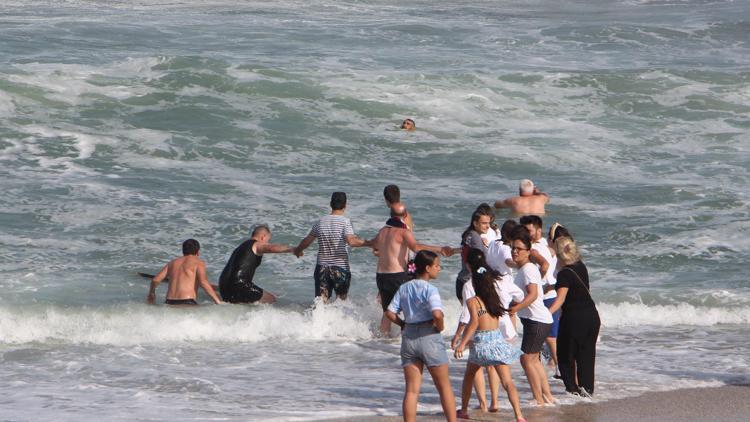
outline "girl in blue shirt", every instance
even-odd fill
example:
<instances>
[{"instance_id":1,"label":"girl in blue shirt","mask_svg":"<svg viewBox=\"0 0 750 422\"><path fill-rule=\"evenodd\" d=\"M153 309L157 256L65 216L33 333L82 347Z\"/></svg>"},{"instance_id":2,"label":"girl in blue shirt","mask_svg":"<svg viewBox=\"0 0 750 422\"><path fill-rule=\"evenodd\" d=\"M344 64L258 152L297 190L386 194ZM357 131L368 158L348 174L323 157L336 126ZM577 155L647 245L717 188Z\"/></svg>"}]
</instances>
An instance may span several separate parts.
<instances>
[{"instance_id":1,"label":"girl in blue shirt","mask_svg":"<svg viewBox=\"0 0 750 422\"><path fill-rule=\"evenodd\" d=\"M446 419L451 422L456 421L455 398L449 379L448 358L444 341L440 333L444 328L444 317L443 306L437 288L427 281L437 278L441 268L439 257L433 251L421 250L416 255L414 260L417 278L402 285L394 296L385 313L389 320L402 327L401 360L406 384L402 408L404 421L408 422L415 421L418 400L424 366L426 365L438 392ZM403 312L403 319L398 316L398 312Z\"/></svg>"}]
</instances>

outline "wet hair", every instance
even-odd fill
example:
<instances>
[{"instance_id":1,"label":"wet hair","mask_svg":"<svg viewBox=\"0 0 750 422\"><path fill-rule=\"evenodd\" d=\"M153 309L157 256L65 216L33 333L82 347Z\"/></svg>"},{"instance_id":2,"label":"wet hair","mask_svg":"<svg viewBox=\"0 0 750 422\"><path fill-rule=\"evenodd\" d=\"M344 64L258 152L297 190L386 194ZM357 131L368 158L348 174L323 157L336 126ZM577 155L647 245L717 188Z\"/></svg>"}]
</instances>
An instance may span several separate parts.
<instances>
[{"instance_id":1,"label":"wet hair","mask_svg":"<svg viewBox=\"0 0 750 422\"><path fill-rule=\"evenodd\" d=\"M200 243L196 240L191 238L184 241L182 245L182 251L183 255L197 255L200 249Z\"/></svg>"},{"instance_id":2,"label":"wet hair","mask_svg":"<svg viewBox=\"0 0 750 422\"><path fill-rule=\"evenodd\" d=\"M270 234L271 232L270 227L266 224L259 224L255 226L254 227L251 233L251 237L256 237L254 236L259 235L265 232Z\"/></svg>"},{"instance_id":3,"label":"wet hair","mask_svg":"<svg viewBox=\"0 0 750 422\"><path fill-rule=\"evenodd\" d=\"M520 224L525 226L530 224L539 229L541 229L543 224L542 218L536 215L525 215L520 218Z\"/></svg>"},{"instance_id":4,"label":"wet hair","mask_svg":"<svg viewBox=\"0 0 750 422\"><path fill-rule=\"evenodd\" d=\"M436 253L428 250L421 250L415 255L414 262L416 269L416 274L420 275L425 273L427 267L433 265L438 256Z\"/></svg>"},{"instance_id":5,"label":"wet hair","mask_svg":"<svg viewBox=\"0 0 750 422\"><path fill-rule=\"evenodd\" d=\"M558 239L562 237L566 237L573 238L569 231L565 227L560 224L556 222L550 226L548 237L550 243L554 243Z\"/></svg>"},{"instance_id":6,"label":"wet hair","mask_svg":"<svg viewBox=\"0 0 750 422\"><path fill-rule=\"evenodd\" d=\"M493 209L490 205L486 203L482 203L477 207L477 211L481 209L482 211L487 212L490 216L490 226L493 230L497 231L498 230L498 226L495 222L495 214Z\"/></svg>"},{"instance_id":7,"label":"wet hair","mask_svg":"<svg viewBox=\"0 0 750 422\"><path fill-rule=\"evenodd\" d=\"M512 237L512 232L514 228L518 226L518 223L512 219L507 219L503 224L501 228L501 236L504 243L509 243Z\"/></svg>"},{"instance_id":8,"label":"wet hair","mask_svg":"<svg viewBox=\"0 0 750 422\"><path fill-rule=\"evenodd\" d=\"M523 179L519 184L519 192L522 193L533 193L535 187L533 182L529 179Z\"/></svg>"},{"instance_id":9,"label":"wet hair","mask_svg":"<svg viewBox=\"0 0 750 422\"><path fill-rule=\"evenodd\" d=\"M386 202L390 204L394 204L395 203L400 202L400 190L398 186L393 184L391 185L387 185L384 189L383 194Z\"/></svg>"},{"instance_id":10,"label":"wet hair","mask_svg":"<svg viewBox=\"0 0 750 422\"><path fill-rule=\"evenodd\" d=\"M497 318L505 314L508 311L502 305L498 294L495 288L495 281L501 277L500 273L491 268L486 262L486 258L484 252L475 248L471 248L468 253L466 262L472 270L472 284L477 295L483 302L488 313Z\"/></svg>"},{"instance_id":11,"label":"wet hair","mask_svg":"<svg viewBox=\"0 0 750 422\"><path fill-rule=\"evenodd\" d=\"M345 192L334 192L331 197L330 204L332 210L341 210L345 208L347 203L347 198Z\"/></svg>"},{"instance_id":12,"label":"wet hair","mask_svg":"<svg viewBox=\"0 0 750 422\"><path fill-rule=\"evenodd\" d=\"M527 249L531 249L532 245L531 237L528 231L525 226L519 225L513 231L511 235L511 242L516 240L520 240L524 244Z\"/></svg>"},{"instance_id":13,"label":"wet hair","mask_svg":"<svg viewBox=\"0 0 750 422\"><path fill-rule=\"evenodd\" d=\"M568 265L572 264L581 260L581 256L579 252L576 244L572 238L568 237L559 237L554 243L554 248L557 255L560 260L563 264Z\"/></svg>"},{"instance_id":14,"label":"wet hair","mask_svg":"<svg viewBox=\"0 0 750 422\"><path fill-rule=\"evenodd\" d=\"M401 125L401 129L403 129L405 128L405 124L406 122L410 122L414 128L415 127L416 127L415 121L413 119L409 118L408 118L404 120Z\"/></svg>"},{"instance_id":15,"label":"wet hair","mask_svg":"<svg viewBox=\"0 0 750 422\"><path fill-rule=\"evenodd\" d=\"M488 212L480 207L478 207L472 214L471 221L469 225L462 235L462 242L465 242L470 234L474 229L473 224L477 221L483 216L487 216L491 219L494 214L491 210Z\"/></svg>"}]
</instances>

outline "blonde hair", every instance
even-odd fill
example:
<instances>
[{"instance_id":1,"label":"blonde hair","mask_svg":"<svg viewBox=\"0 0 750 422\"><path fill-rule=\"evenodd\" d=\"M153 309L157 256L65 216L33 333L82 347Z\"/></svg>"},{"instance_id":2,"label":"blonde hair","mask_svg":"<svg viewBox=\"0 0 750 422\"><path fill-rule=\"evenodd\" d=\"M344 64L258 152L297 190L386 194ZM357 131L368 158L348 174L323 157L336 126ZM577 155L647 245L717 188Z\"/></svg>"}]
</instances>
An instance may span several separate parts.
<instances>
[{"instance_id":1,"label":"blonde hair","mask_svg":"<svg viewBox=\"0 0 750 422\"><path fill-rule=\"evenodd\" d=\"M576 244L571 238L567 237L559 237L554 243L554 248L558 258L563 264L568 265L572 264L581 260L581 256L579 252Z\"/></svg>"}]
</instances>

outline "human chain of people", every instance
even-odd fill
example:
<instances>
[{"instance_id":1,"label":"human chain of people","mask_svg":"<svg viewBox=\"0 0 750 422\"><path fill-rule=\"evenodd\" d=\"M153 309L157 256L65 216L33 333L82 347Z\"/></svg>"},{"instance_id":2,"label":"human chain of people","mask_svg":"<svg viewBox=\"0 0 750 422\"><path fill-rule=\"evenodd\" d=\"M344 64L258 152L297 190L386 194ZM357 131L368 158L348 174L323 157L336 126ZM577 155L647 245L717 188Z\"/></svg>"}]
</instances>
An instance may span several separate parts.
<instances>
[{"instance_id":1,"label":"human chain of people","mask_svg":"<svg viewBox=\"0 0 750 422\"><path fill-rule=\"evenodd\" d=\"M533 398L528 404L532 406L555 406L558 402L552 392L541 352L546 342L549 352L547 367L555 370L555 378L561 379L568 393L589 398L594 392L594 366L596 345L600 324L598 312L589 292L588 272L571 233L559 223L552 224L545 238L542 219L549 196L537 188L531 180L520 181L518 195L494 203L494 209L508 208L519 220L507 219L500 228L495 222L495 210L487 203L480 204L472 214L469 225L461 236L461 247L426 245L414 237L412 218L401 198L399 186L387 185L382 193L390 216L374 238L365 240L356 235L351 222L345 215L347 200L345 192L333 192L330 202L331 212L315 222L308 235L295 246L272 244L272 231L266 223L254 226L250 237L233 250L215 287L208 281L205 262L200 257L200 243L193 238L183 242L183 256L171 260L152 279L146 301L154 304L156 288L163 281L169 281L165 304L195 307L198 287L203 288L215 303L275 303L276 297L253 282L254 276L265 254L292 253L299 257L317 239L318 251L314 273L315 295L325 303L335 299L346 301L351 282L348 247L370 247L377 258L376 283L383 312L379 330L384 337L390 335L392 323L401 327L401 360L406 385L403 403L404 421L415 421L423 370L426 366L437 388L446 419L469 418L468 405L474 388L482 411L497 412L499 386L505 390L517 421L524 421L519 395L511 375L510 365L519 360L527 378ZM460 253L462 267L456 279L456 296L463 305L458 325L450 343L456 359L462 358L466 349L470 350L461 391L461 404L458 410L448 374L449 357L442 333L445 329L444 309L438 289L429 282L437 278L441 270L440 256L448 257ZM485 395L485 373L492 393L489 407ZM518 344L517 318L523 328L519 349Z\"/></svg>"}]
</instances>

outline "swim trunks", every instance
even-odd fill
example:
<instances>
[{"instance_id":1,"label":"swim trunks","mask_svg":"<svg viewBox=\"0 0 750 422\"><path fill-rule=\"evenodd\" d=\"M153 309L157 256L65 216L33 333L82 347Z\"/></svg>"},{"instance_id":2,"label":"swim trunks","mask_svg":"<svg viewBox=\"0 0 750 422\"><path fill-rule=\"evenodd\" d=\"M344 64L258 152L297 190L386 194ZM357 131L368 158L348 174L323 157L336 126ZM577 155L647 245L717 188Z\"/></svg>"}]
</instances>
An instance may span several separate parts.
<instances>
[{"instance_id":1,"label":"swim trunks","mask_svg":"<svg viewBox=\"0 0 750 422\"><path fill-rule=\"evenodd\" d=\"M166 299L165 304L170 305L198 305L198 303L193 299Z\"/></svg>"},{"instance_id":2,"label":"swim trunks","mask_svg":"<svg viewBox=\"0 0 750 422\"><path fill-rule=\"evenodd\" d=\"M257 240L251 239L244 242L234 250L220 277L219 289L223 300L232 303L252 303L261 299L263 295L263 289L253 283L254 272L262 261L262 256L257 255L252 251L252 247Z\"/></svg>"},{"instance_id":3,"label":"swim trunks","mask_svg":"<svg viewBox=\"0 0 750 422\"><path fill-rule=\"evenodd\" d=\"M321 296L332 297L332 292L335 292L336 296L347 295L350 286L351 274L350 270L337 266L326 266L316 265L314 273L315 287L315 297Z\"/></svg>"},{"instance_id":4,"label":"swim trunks","mask_svg":"<svg viewBox=\"0 0 750 422\"><path fill-rule=\"evenodd\" d=\"M381 299L381 306L384 312L386 311L395 294L402 284L414 278L406 272L400 272L398 273L376 273L376 283Z\"/></svg>"}]
</instances>

